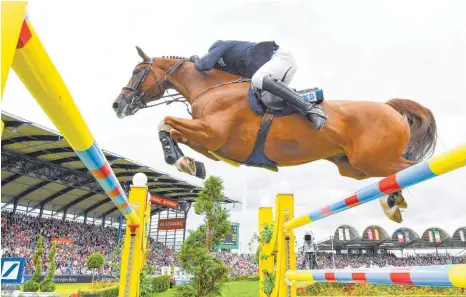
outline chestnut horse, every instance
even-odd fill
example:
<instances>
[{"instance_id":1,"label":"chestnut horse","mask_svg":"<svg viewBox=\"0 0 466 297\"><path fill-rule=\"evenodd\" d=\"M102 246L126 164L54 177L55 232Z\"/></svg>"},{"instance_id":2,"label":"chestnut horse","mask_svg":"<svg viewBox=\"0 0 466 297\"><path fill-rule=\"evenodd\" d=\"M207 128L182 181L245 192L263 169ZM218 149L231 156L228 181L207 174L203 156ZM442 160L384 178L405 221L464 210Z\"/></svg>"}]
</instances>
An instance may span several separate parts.
<instances>
[{"instance_id":1,"label":"chestnut horse","mask_svg":"<svg viewBox=\"0 0 466 297\"><path fill-rule=\"evenodd\" d=\"M436 122L430 110L413 101L405 99L392 99L385 103L362 101L324 101L320 105L328 116L327 124L318 131L307 119L297 113L271 119L271 124L263 146L263 155L277 166L294 166L322 159L328 160L336 165L341 175L359 180L374 177L385 177L411 166L433 154L436 143ZM119 118L135 114L137 110L147 107L149 102L161 99L167 89L174 89L187 100L192 109L192 119L187 119L168 116L163 119L159 127L159 134L167 163L174 165L181 171L205 179L204 164L183 155L177 143L184 144L208 158L216 161L221 160L238 166L248 160L255 146L262 117L252 110L248 100L249 81L232 74L216 69L206 72L199 72L190 60L185 58L150 58L137 46L138 54L144 60L134 68L132 78L113 103L113 109ZM401 199L397 205L405 205L402 196L398 195Z\"/></svg>"}]
</instances>

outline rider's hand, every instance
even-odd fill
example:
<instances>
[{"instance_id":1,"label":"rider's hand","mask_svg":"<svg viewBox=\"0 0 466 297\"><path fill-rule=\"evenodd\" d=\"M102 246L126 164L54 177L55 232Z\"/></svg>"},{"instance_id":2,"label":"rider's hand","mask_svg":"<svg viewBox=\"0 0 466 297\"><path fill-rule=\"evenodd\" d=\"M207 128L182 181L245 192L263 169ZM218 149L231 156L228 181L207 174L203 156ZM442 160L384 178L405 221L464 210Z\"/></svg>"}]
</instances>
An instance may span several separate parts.
<instances>
[{"instance_id":1,"label":"rider's hand","mask_svg":"<svg viewBox=\"0 0 466 297\"><path fill-rule=\"evenodd\" d=\"M199 56L195 55L192 55L189 59L190 61L194 63L195 61L199 59Z\"/></svg>"}]
</instances>

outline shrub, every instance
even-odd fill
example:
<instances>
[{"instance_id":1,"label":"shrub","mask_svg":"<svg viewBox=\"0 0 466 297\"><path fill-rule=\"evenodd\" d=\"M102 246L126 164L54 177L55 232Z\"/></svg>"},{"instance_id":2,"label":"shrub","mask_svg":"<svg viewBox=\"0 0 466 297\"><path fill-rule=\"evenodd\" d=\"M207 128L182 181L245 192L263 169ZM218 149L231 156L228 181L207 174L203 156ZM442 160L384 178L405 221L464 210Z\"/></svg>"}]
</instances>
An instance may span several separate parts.
<instances>
[{"instance_id":1,"label":"shrub","mask_svg":"<svg viewBox=\"0 0 466 297\"><path fill-rule=\"evenodd\" d=\"M101 268L104 264L104 257L101 253L97 252L94 252L96 253L93 253L88 257L86 266L90 269L96 269Z\"/></svg>"},{"instance_id":2,"label":"shrub","mask_svg":"<svg viewBox=\"0 0 466 297\"><path fill-rule=\"evenodd\" d=\"M38 283L32 279L23 284L23 291L26 292L37 292L39 289L39 283Z\"/></svg>"},{"instance_id":3,"label":"shrub","mask_svg":"<svg viewBox=\"0 0 466 297\"><path fill-rule=\"evenodd\" d=\"M35 270L33 275L32 276L31 280L30 280L24 284L23 289L24 292L36 292L38 291L40 286L38 282L37 282L42 272L42 266L41 257L43 253L43 236L39 236L37 242L36 247L36 251L33 258L34 260L34 264Z\"/></svg>"},{"instance_id":4,"label":"shrub","mask_svg":"<svg viewBox=\"0 0 466 297\"><path fill-rule=\"evenodd\" d=\"M152 278L153 293L154 292L156 293L163 292L169 289L170 285L170 276L168 275L164 275L160 276L156 276Z\"/></svg>"},{"instance_id":5,"label":"shrub","mask_svg":"<svg viewBox=\"0 0 466 297\"><path fill-rule=\"evenodd\" d=\"M119 290L119 286L117 285L118 286L109 287L101 289L81 289L78 291L78 295L82 297L83 296L85 295L98 294L102 297L118 297Z\"/></svg>"},{"instance_id":6,"label":"shrub","mask_svg":"<svg viewBox=\"0 0 466 297\"><path fill-rule=\"evenodd\" d=\"M259 279L259 275L257 274L253 274L255 275L248 275L247 278L248 281L258 281Z\"/></svg>"},{"instance_id":7,"label":"shrub","mask_svg":"<svg viewBox=\"0 0 466 297\"><path fill-rule=\"evenodd\" d=\"M119 292L119 288L118 287L114 287L112 288L104 289L104 290L100 292L101 297L118 297Z\"/></svg>"},{"instance_id":8,"label":"shrub","mask_svg":"<svg viewBox=\"0 0 466 297\"><path fill-rule=\"evenodd\" d=\"M46 276L39 286L41 291L44 292L54 292L55 290L55 284L53 281L56 269L56 266L55 257L57 249L56 242L54 242L49 252L48 256L48 260L50 264L50 266Z\"/></svg>"},{"instance_id":9,"label":"shrub","mask_svg":"<svg viewBox=\"0 0 466 297\"><path fill-rule=\"evenodd\" d=\"M54 292L56 287L55 283L52 281L44 281L40 283L39 287L41 292Z\"/></svg>"}]
</instances>

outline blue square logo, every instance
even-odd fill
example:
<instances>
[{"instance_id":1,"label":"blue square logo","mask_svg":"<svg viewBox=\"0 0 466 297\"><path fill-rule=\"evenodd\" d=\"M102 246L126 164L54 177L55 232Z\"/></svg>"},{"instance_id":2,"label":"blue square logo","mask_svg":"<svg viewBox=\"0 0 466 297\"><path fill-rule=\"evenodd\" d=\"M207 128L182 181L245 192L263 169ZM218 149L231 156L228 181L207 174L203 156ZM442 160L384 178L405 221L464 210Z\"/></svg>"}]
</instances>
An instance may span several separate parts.
<instances>
[{"instance_id":1,"label":"blue square logo","mask_svg":"<svg viewBox=\"0 0 466 297\"><path fill-rule=\"evenodd\" d=\"M25 258L2 258L1 261L1 279L2 283L22 283L22 281L24 270L25 262Z\"/></svg>"}]
</instances>

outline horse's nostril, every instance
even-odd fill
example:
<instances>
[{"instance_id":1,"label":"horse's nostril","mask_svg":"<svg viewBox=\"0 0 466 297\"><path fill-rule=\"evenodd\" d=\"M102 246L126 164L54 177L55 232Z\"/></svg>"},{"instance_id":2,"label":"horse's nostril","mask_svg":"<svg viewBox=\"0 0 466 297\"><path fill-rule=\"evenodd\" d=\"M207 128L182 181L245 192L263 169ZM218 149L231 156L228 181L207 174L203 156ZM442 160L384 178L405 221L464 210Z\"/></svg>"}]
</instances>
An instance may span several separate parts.
<instances>
[{"instance_id":1,"label":"horse's nostril","mask_svg":"<svg viewBox=\"0 0 466 297\"><path fill-rule=\"evenodd\" d=\"M114 102L112 106L114 110L116 110L120 107L119 106L118 102Z\"/></svg>"}]
</instances>

